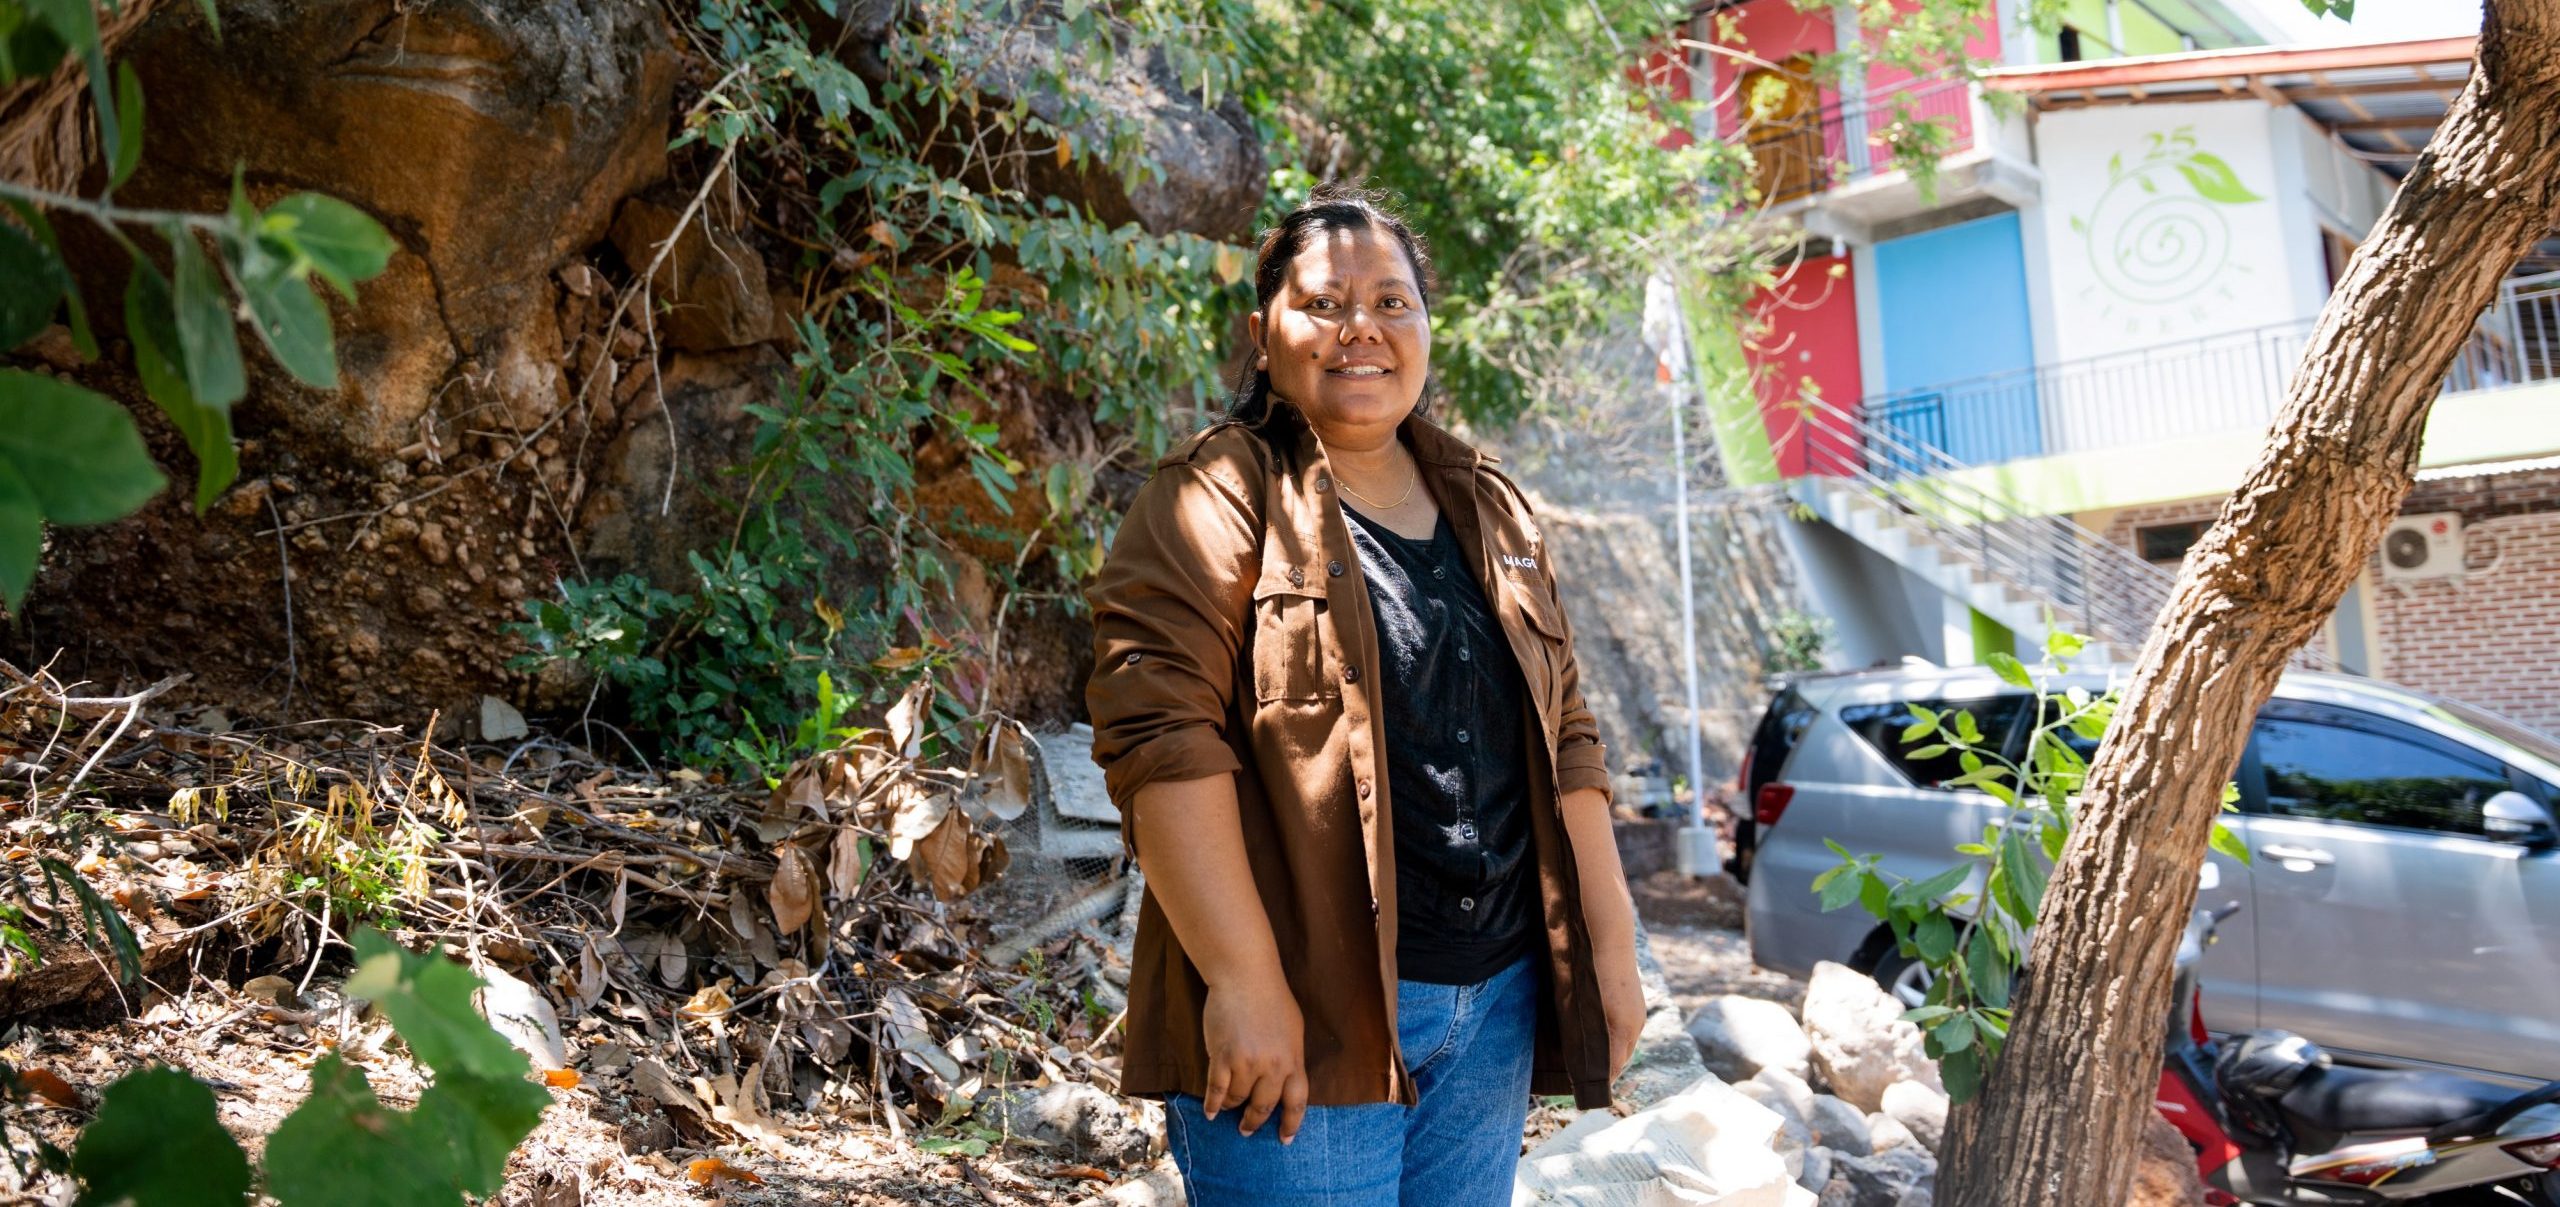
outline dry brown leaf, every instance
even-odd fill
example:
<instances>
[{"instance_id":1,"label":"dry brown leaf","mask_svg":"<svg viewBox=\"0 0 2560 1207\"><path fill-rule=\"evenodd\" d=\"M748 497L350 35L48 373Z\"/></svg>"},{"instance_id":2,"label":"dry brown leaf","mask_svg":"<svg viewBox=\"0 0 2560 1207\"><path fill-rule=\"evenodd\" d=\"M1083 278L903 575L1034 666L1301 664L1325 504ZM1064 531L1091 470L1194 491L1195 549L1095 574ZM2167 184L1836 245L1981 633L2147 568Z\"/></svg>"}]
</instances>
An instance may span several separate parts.
<instances>
[{"instance_id":1,"label":"dry brown leaf","mask_svg":"<svg viewBox=\"0 0 2560 1207\"><path fill-rule=\"evenodd\" d=\"M997 821L1009 822L1021 816L1030 805L1032 793L1032 766L1029 748L1032 739L1018 722L1001 721L992 730L984 769L975 778L984 811Z\"/></svg>"},{"instance_id":2,"label":"dry brown leaf","mask_svg":"<svg viewBox=\"0 0 2560 1207\"><path fill-rule=\"evenodd\" d=\"M922 647L895 647L875 658L871 663L876 669L892 672L902 671L912 667L924 660L927 651Z\"/></svg>"},{"instance_id":3,"label":"dry brown leaf","mask_svg":"<svg viewBox=\"0 0 2560 1207\"><path fill-rule=\"evenodd\" d=\"M965 814L946 810L940 823L932 832L913 844L909 861L938 898L951 901L965 895L978 885L981 863L980 845Z\"/></svg>"},{"instance_id":4,"label":"dry brown leaf","mask_svg":"<svg viewBox=\"0 0 2560 1207\"><path fill-rule=\"evenodd\" d=\"M920 679L903 693L898 703L891 708L886 718L891 748L902 758L913 760L920 755L922 738L929 715L932 679Z\"/></svg>"},{"instance_id":5,"label":"dry brown leaf","mask_svg":"<svg viewBox=\"0 0 2560 1207\"><path fill-rule=\"evenodd\" d=\"M818 888L816 875L806 854L796 845L785 845L779 849L775 876L768 886L767 899L773 911L778 933L786 936L797 933L808 922L816 903Z\"/></svg>"},{"instance_id":6,"label":"dry brown leaf","mask_svg":"<svg viewBox=\"0 0 2560 1207\"><path fill-rule=\"evenodd\" d=\"M543 1076L544 1084L554 1089L575 1089L581 1084L581 1075L574 1069L563 1068L544 1071Z\"/></svg>"},{"instance_id":7,"label":"dry brown leaf","mask_svg":"<svg viewBox=\"0 0 2560 1207\"><path fill-rule=\"evenodd\" d=\"M836 899L849 899L857 893L868 864L867 839L850 825L838 830L831 846L827 875L829 891Z\"/></svg>"},{"instance_id":8,"label":"dry brown leaf","mask_svg":"<svg viewBox=\"0 0 2560 1207\"><path fill-rule=\"evenodd\" d=\"M80 1091L57 1074L43 1068L22 1068L16 1072L21 1085L38 1098L52 1105L73 1110L83 1109L86 1105L85 1097Z\"/></svg>"},{"instance_id":9,"label":"dry brown leaf","mask_svg":"<svg viewBox=\"0 0 2560 1207\"><path fill-rule=\"evenodd\" d=\"M743 1081L724 1074L707 1080L698 1076L691 1080L697 1096L710 1105L712 1118L743 1135L771 1142L786 1138L785 1130L765 1113L757 1100L766 1063L761 1060L751 1067Z\"/></svg>"},{"instance_id":10,"label":"dry brown leaf","mask_svg":"<svg viewBox=\"0 0 2560 1207\"><path fill-rule=\"evenodd\" d=\"M901 860L911 859L914 845L940 829L951 812L952 799L947 793L929 793L914 782L903 780L892 785L885 795L885 802L890 812L888 827L890 832L892 857Z\"/></svg>"},{"instance_id":11,"label":"dry brown leaf","mask_svg":"<svg viewBox=\"0 0 2560 1207\"><path fill-rule=\"evenodd\" d=\"M734 1010L734 1004L727 990L734 983L732 978L723 977L719 981L696 992L676 1013L685 1017L704 1018L724 1016Z\"/></svg>"},{"instance_id":12,"label":"dry brown leaf","mask_svg":"<svg viewBox=\"0 0 2560 1207\"><path fill-rule=\"evenodd\" d=\"M604 960L596 945L594 935L586 935L580 950L573 976L573 989L578 1005L592 1009L601 998L608 983Z\"/></svg>"},{"instance_id":13,"label":"dry brown leaf","mask_svg":"<svg viewBox=\"0 0 2560 1207\"><path fill-rule=\"evenodd\" d=\"M762 1185L764 1180L752 1172L730 1164L716 1157L707 1157L694 1160L687 1167L687 1178L696 1185L716 1188L720 1182L730 1180L738 1181L753 1185Z\"/></svg>"},{"instance_id":14,"label":"dry brown leaf","mask_svg":"<svg viewBox=\"0 0 2560 1207\"><path fill-rule=\"evenodd\" d=\"M285 976L265 975L251 979L242 986L241 993L246 997L285 1009L299 1008L299 1001L294 982Z\"/></svg>"}]
</instances>

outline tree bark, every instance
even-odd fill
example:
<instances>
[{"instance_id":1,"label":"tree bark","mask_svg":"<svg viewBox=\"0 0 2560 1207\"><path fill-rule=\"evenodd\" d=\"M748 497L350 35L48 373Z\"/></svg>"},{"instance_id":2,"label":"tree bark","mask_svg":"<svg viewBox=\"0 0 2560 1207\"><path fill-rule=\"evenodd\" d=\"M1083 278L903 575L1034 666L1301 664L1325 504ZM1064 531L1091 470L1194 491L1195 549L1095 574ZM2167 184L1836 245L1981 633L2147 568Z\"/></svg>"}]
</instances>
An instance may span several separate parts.
<instances>
[{"instance_id":1,"label":"tree bark","mask_svg":"<svg viewBox=\"0 0 2560 1207\"><path fill-rule=\"evenodd\" d=\"M2560 0L2490 0L2470 82L2326 305L2263 452L2190 555L2140 657L2113 729L2094 759L2077 822L2046 896L2011 1037L1980 1098L1951 1116L1937 1196L1954 1207L2117 1204L2127 1195L2159 1075L2175 946L2193 903L2222 787L2239 762L2256 711L2269 697L2290 654L2312 636L2365 565L2412 483L2426 418L2448 366L2507 271L2551 225L2560 196Z\"/></svg>"}]
</instances>

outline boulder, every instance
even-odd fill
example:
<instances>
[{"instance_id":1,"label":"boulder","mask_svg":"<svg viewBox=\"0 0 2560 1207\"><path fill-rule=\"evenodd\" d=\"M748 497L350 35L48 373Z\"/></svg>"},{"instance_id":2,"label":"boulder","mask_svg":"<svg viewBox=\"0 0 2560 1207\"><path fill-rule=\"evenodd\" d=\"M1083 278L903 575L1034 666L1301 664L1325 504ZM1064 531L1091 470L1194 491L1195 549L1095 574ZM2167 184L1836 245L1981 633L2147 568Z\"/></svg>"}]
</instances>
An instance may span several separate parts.
<instances>
[{"instance_id":1,"label":"boulder","mask_svg":"<svg viewBox=\"0 0 2560 1207\"><path fill-rule=\"evenodd\" d=\"M259 392L298 432L377 457L409 444L447 372L470 361L484 381L508 377L504 365L546 362L539 351L509 350L548 327L551 269L602 236L619 200L663 176L677 62L664 19L651 7L612 0L503 0L421 5L399 0L221 0L218 35L199 4L161 5L123 48L150 101L151 152L117 198L126 205L219 211L241 165L250 199L263 205L299 189L318 189L367 211L394 233L402 251L337 320L343 387L337 393L282 387ZM120 314L121 259L112 255L83 273L94 313ZM553 374L501 384L537 392L530 405L553 406Z\"/></svg>"},{"instance_id":2,"label":"boulder","mask_svg":"<svg viewBox=\"0 0 2560 1207\"><path fill-rule=\"evenodd\" d=\"M713 352L765 342L776 332L764 261L750 245L733 234L713 229L705 212L679 226L683 208L636 196L622 203L609 237L635 275L656 264L648 278L659 343L682 351Z\"/></svg>"},{"instance_id":3,"label":"boulder","mask_svg":"<svg viewBox=\"0 0 2560 1207\"><path fill-rule=\"evenodd\" d=\"M1938 1151L1944 1133L1950 1102L1947 1095L1917 1081L1900 1081L1886 1087L1881 1099L1880 1110L1906 1128L1920 1146L1934 1154Z\"/></svg>"},{"instance_id":4,"label":"boulder","mask_svg":"<svg viewBox=\"0 0 2560 1207\"><path fill-rule=\"evenodd\" d=\"M1872 1153L1880 1153L1901 1147L1922 1147L1912 1132L1902 1122L1882 1113L1874 1113L1867 1117Z\"/></svg>"},{"instance_id":5,"label":"boulder","mask_svg":"<svg viewBox=\"0 0 2560 1207\"><path fill-rule=\"evenodd\" d=\"M1750 1078L1765 1068L1779 1068L1801 1079L1810 1073L1810 1043L1792 1013L1776 1002L1728 994L1707 1001L1688 1020L1687 1029L1708 1069L1729 1082Z\"/></svg>"},{"instance_id":6,"label":"boulder","mask_svg":"<svg viewBox=\"0 0 2560 1207\"><path fill-rule=\"evenodd\" d=\"M1845 1182L1855 1196L1848 1201L1855 1207L1927 1207L1934 1192L1935 1159L1913 1147L1904 1147L1865 1157L1835 1154L1833 1186ZM1825 1201L1829 1202L1829 1186L1825 1186Z\"/></svg>"},{"instance_id":7,"label":"boulder","mask_svg":"<svg viewBox=\"0 0 2560 1207\"><path fill-rule=\"evenodd\" d=\"M1037 1090L1023 1089L1010 1092L1001 1101L1003 1122L1012 1139L1049 1148L1056 1155L1095 1165L1116 1166L1144 1160L1149 1144L1147 1135L1114 1096L1085 1083L1062 1082Z\"/></svg>"},{"instance_id":8,"label":"boulder","mask_svg":"<svg viewBox=\"0 0 2560 1207\"><path fill-rule=\"evenodd\" d=\"M1778 1096L1785 1104L1782 1113L1799 1120L1809 1122L1813 1117L1817 1095L1811 1086L1802 1079L1782 1070L1766 1069L1754 1077L1749 1084L1755 1084Z\"/></svg>"},{"instance_id":9,"label":"boulder","mask_svg":"<svg viewBox=\"0 0 2560 1207\"><path fill-rule=\"evenodd\" d=\"M2198 1207L2207 1202L2194 1151L2175 1126L2155 1111L2147 1120L2132 1189L2126 1201L2128 1207Z\"/></svg>"},{"instance_id":10,"label":"boulder","mask_svg":"<svg viewBox=\"0 0 2560 1207\"><path fill-rule=\"evenodd\" d=\"M1819 1194L1831 1178L1834 1157L1830 1150L1817 1146L1805 1151L1802 1169L1796 1179L1796 1185Z\"/></svg>"},{"instance_id":11,"label":"boulder","mask_svg":"<svg viewBox=\"0 0 2560 1207\"><path fill-rule=\"evenodd\" d=\"M1814 1068L1833 1093L1866 1112L1879 1111L1884 1090L1896 1081L1916 1081L1943 1093L1936 1064L1925 1056L1919 1028L1899 1018L1905 1007L1867 976L1838 963L1819 963L1807 988L1803 1012Z\"/></svg>"},{"instance_id":12,"label":"boulder","mask_svg":"<svg viewBox=\"0 0 2560 1207\"><path fill-rule=\"evenodd\" d=\"M1807 1120L1817 1144L1845 1155L1856 1156L1870 1155L1874 1150L1865 1115L1853 1106L1834 1096L1820 1094L1814 1100L1812 1113Z\"/></svg>"}]
</instances>

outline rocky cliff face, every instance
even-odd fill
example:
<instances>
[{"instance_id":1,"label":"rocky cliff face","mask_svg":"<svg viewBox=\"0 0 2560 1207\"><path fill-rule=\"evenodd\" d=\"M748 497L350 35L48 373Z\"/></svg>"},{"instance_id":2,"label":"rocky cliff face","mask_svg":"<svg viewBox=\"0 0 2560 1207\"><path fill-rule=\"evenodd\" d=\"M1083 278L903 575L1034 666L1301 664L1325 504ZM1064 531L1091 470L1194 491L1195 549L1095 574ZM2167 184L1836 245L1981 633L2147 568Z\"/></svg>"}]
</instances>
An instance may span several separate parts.
<instances>
[{"instance_id":1,"label":"rocky cliff face","mask_svg":"<svg viewBox=\"0 0 2560 1207\"><path fill-rule=\"evenodd\" d=\"M1612 771L1623 774L1649 766L1661 776L1686 775L1682 725L1686 709L1681 661L1681 607L1675 527L1667 508L1627 506L1607 511L1582 511L1541 500L1538 517L1556 565L1582 671L1584 692L1611 750ZM1741 504L1693 511L1692 552L1702 751L1709 786L1729 782L1737 772L1740 753L1767 700L1760 619L1796 606L1793 572L1775 526L1791 522L1782 514Z\"/></svg>"},{"instance_id":2,"label":"rocky cliff face","mask_svg":"<svg viewBox=\"0 0 2560 1207\"><path fill-rule=\"evenodd\" d=\"M178 489L124 523L56 533L11 653L41 662L63 649L56 674L119 683L192 672L191 699L239 715L335 715L411 724L493 692L538 707L583 701L587 684L508 671L516 647L501 629L561 582L632 570L674 589L690 585L684 554L725 540L735 517L720 501L754 433L746 408L781 389L798 294L785 274L799 250L732 189L715 191L660 259L705 167L668 162L680 100L714 82L713 65L687 54L657 6L604 0L222 0L218 41L196 4L162 4L123 41L150 101L144 168L117 196L125 206L221 209L237 171L253 199L318 189L367 209L401 242L391 268L336 311L343 388L316 392L270 372L235 410L243 476L202 518ZM1262 187L1261 153L1240 113L1207 110L1144 69L1126 104L1167 171L1133 193L1117 181L1058 176L1038 184L1155 229L1237 233ZM1057 615L1016 613L999 703L1036 716L1072 712L1084 644ZM1087 404L1026 382L986 383L1005 450L1034 469L1099 448ZM195 467L111 349L101 363L77 366L59 341L39 341L34 358L134 403L173 479ZM124 253L97 238L71 248L92 315L120 315ZM1028 521L994 515L955 458L919 465L923 502L985 509L995 534ZM838 52L863 61L865 40L900 36L895 3L860 6ZM991 624L997 603L983 566L962 566L950 601L957 614ZM651 262L648 307L616 304ZM996 72L984 86L1004 106L1020 81ZM993 538L980 556L1012 556Z\"/></svg>"}]
</instances>

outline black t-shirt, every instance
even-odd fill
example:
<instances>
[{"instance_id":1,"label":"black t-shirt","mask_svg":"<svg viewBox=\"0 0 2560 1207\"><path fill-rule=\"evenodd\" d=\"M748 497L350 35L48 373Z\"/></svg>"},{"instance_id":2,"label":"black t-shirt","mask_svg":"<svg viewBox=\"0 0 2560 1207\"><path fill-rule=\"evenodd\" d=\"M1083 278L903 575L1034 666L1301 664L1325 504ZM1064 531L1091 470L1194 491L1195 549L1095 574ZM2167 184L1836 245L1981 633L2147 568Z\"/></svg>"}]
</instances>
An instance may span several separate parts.
<instances>
[{"instance_id":1,"label":"black t-shirt","mask_svg":"<svg viewBox=\"0 0 2560 1207\"><path fill-rule=\"evenodd\" d=\"M1539 917L1528 815L1526 689L1514 655L1444 516L1428 541L1407 538L1346 508L1344 513L1366 582L1380 643L1387 774L1393 811L1399 930L1397 958L1400 978L1445 985L1484 981L1533 948L1539 934Z\"/></svg>"}]
</instances>

